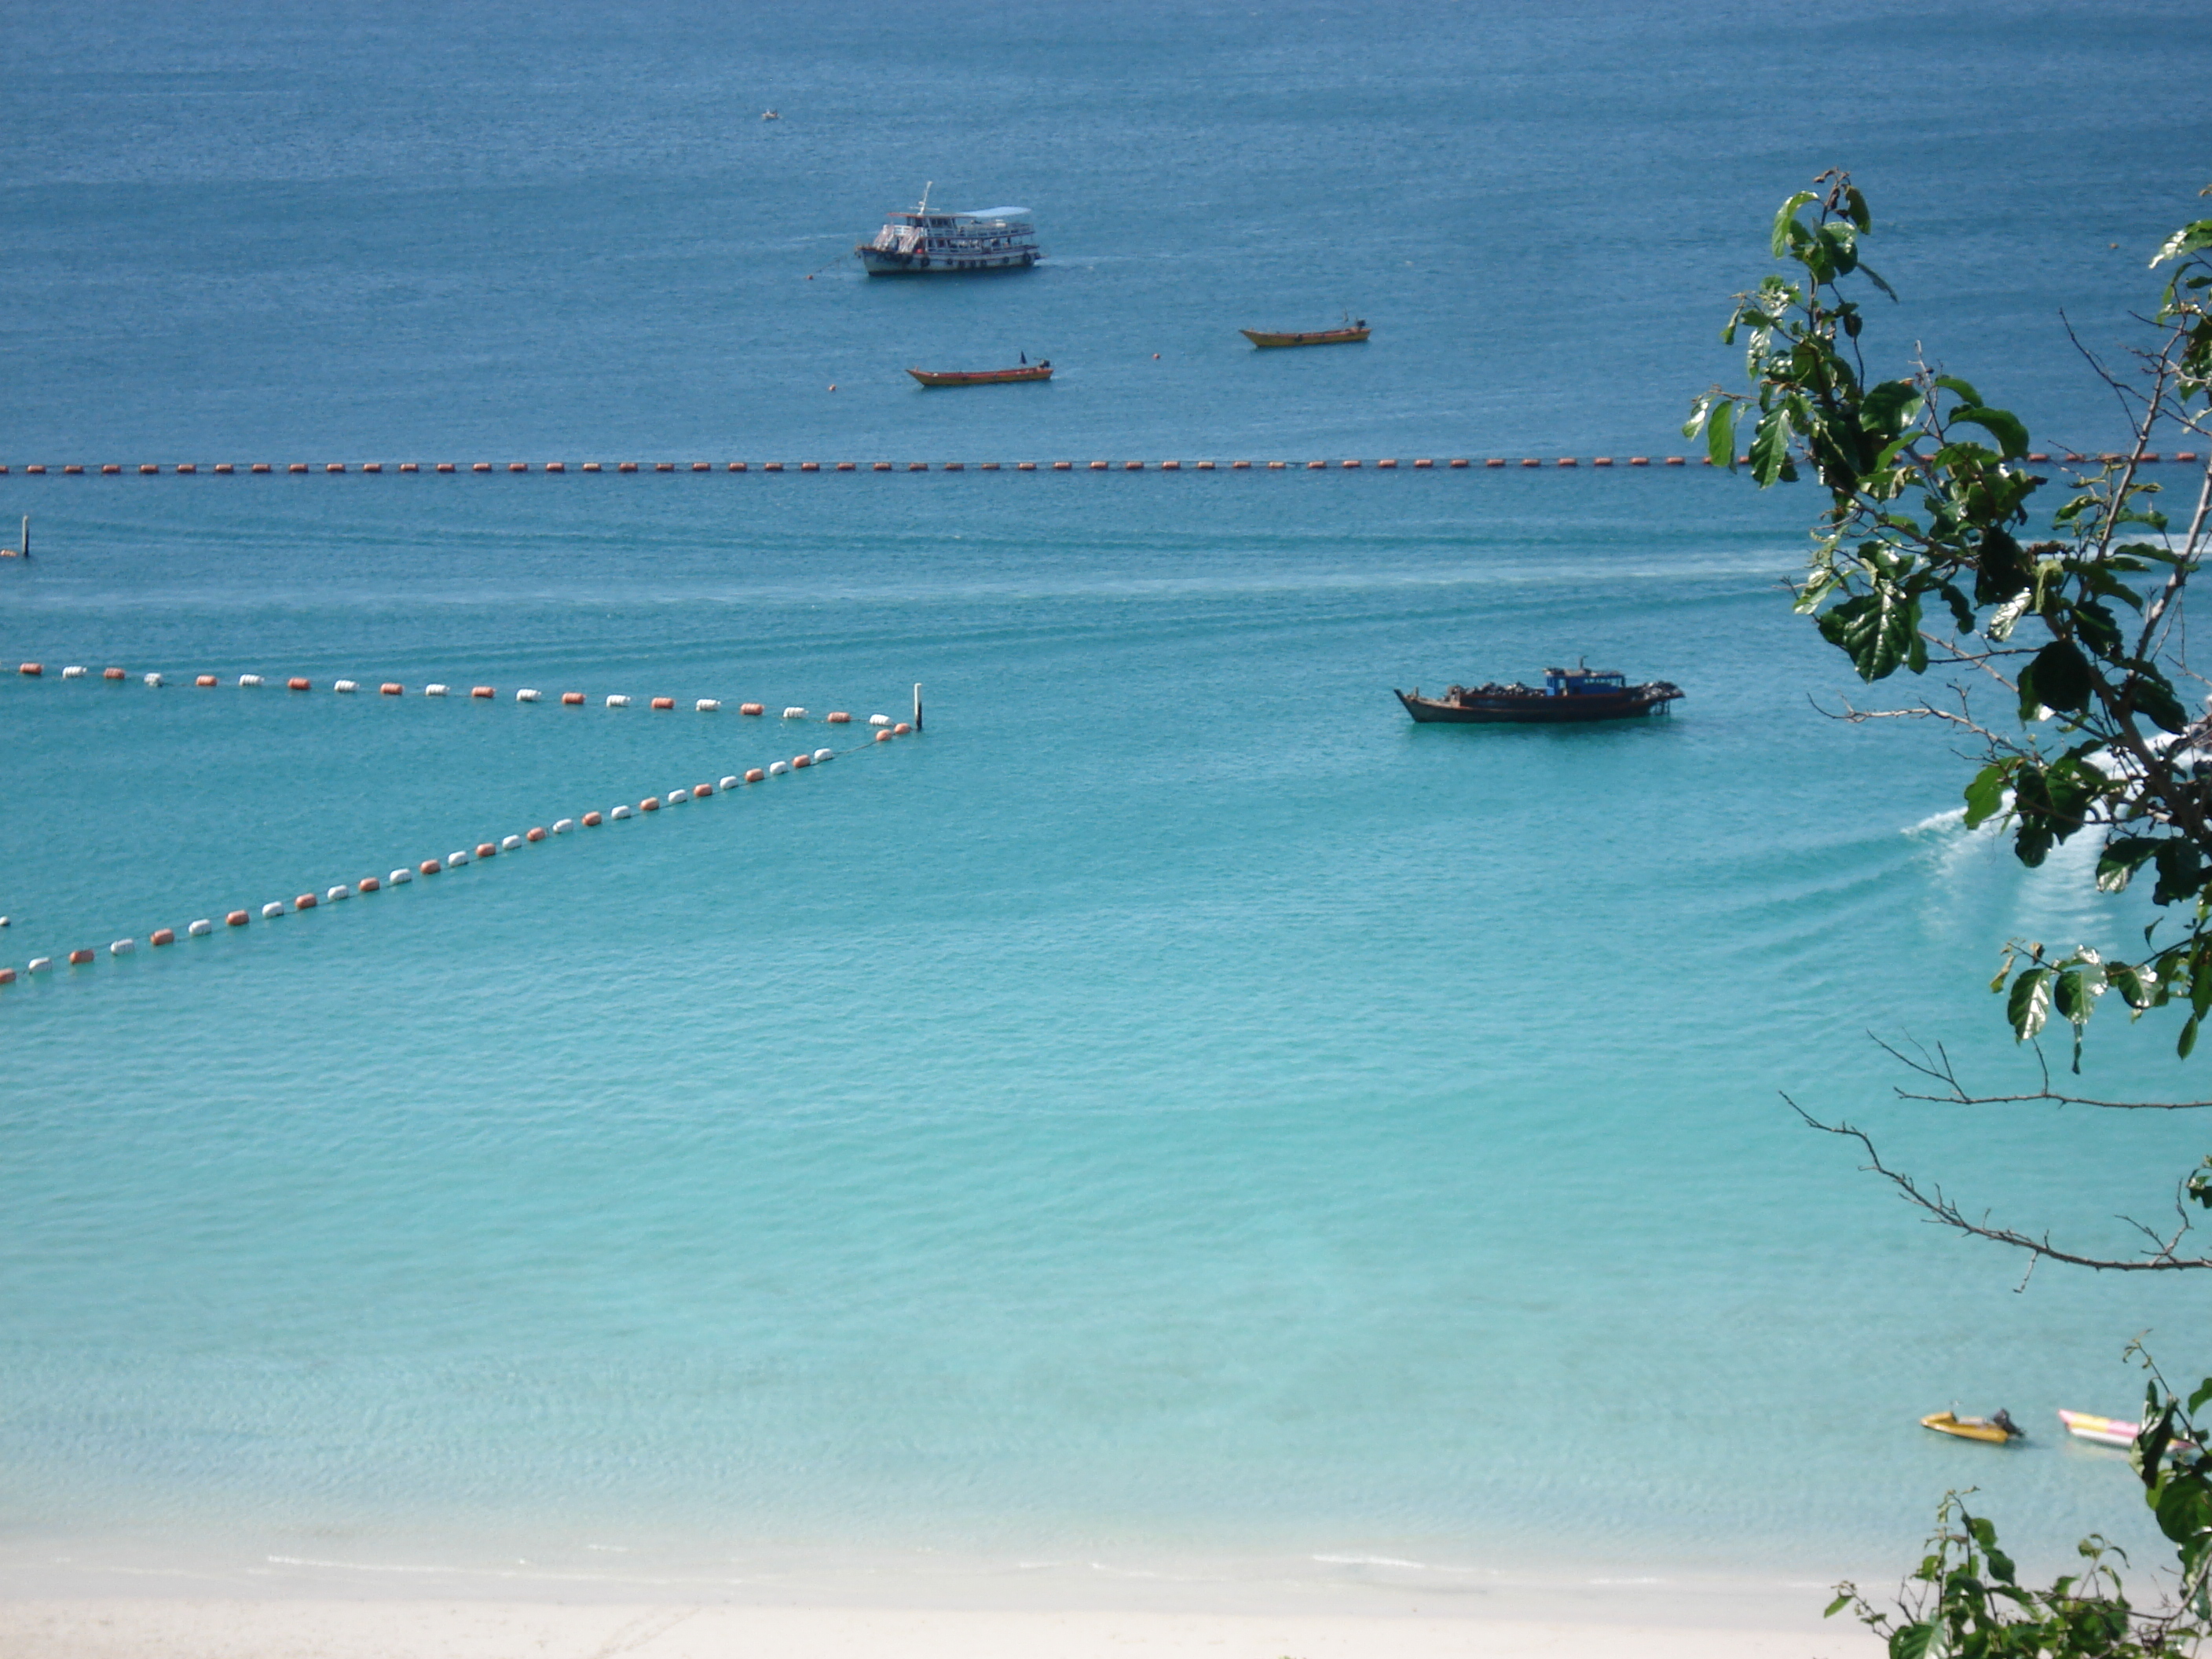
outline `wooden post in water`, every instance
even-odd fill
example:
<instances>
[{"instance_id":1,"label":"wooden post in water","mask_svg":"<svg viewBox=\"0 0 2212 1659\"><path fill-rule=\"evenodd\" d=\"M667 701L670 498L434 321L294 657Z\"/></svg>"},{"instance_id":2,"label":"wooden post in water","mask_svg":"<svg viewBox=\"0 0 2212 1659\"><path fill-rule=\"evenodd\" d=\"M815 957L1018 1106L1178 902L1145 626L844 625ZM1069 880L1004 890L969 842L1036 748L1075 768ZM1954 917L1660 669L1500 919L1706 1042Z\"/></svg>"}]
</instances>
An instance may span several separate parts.
<instances>
[{"instance_id":1,"label":"wooden post in water","mask_svg":"<svg viewBox=\"0 0 2212 1659\"><path fill-rule=\"evenodd\" d=\"M28 528L29 517L27 514L23 518L21 523L21 540L18 556L27 562L30 558Z\"/></svg>"},{"instance_id":2,"label":"wooden post in water","mask_svg":"<svg viewBox=\"0 0 2212 1659\"><path fill-rule=\"evenodd\" d=\"M913 727L918 733L922 728L923 718L922 686L918 683L914 686Z\"/></svg>"}]
</instances>

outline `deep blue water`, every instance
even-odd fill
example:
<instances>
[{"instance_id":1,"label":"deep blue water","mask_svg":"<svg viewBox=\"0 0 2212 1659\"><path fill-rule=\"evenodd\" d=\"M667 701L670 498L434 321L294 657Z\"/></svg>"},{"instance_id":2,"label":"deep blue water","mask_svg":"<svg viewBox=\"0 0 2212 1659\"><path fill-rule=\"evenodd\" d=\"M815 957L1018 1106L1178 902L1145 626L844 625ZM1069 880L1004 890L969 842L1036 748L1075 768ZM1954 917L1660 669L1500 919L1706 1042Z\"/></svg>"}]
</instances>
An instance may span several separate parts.
<instances>
[{"instance_id":1,"label":"deep blue water","mask_svg":"<svg viewBox=\"0 0 2212 1659\"><path fill-rule=\"evenodd\" d=\"M1752 9L875 8L842 11L15 9L0 83L15 137L0 191L0 516L33 514L40 558L0 569L0 658L48 666L0 683L3 960L136 937L137 954L0 993L0 1540L19 1578L64 1540L81 1560L582 1561L594 1547L701 1571L779 1548L986 1559L1332 1558L1871 1575L1901 1563L1942 1491L1972 1482L2038 1550L2135 1524L2124 1462L2053 1438L2052 1407L2126 1411L2138 1329L2186 1372L2201 1293L2044 1273L1918 1227L1778 1097L1877 1125L1900 1159L2011 1215L2112 1244L2201 1151L2187 1125L1910 1108L1864 1032L1940 1040L1992 1080L2021 1075L1982 981L2009 934L2110 936L2073 856L2030 876L1952 820L1961 768L1929 734L1822 718L1852 687L1782 598L1813 503L1705 471L30 478L21 461L1664 453L1689 392L1733 368L1712 337L1731 289L1757 277L1771 205L1821 164L1850 161L1876 198L1900 356L1917 333L2061 443L2110 441L2055 315L2115 337L2154 238L2195 209L2187 111L2152 126L2111 88L2148 60L2198 80L2211 52L2194 9L1856 9L1814 28ZM739 700L898 714L922 682L925 734L390 891L154 951L149 930L290 896L847 738L732 713ZM1533 672L1578 653L1689 689L1674 719L1572 732L1413 729L1387 688ZM941 198L1030 204L1053 259L1024 278L871 285L830 260L931 177ZM1063 366L1053 386L955 397L915 391L902 366L1019 350ZM1237 325L1327 320L1347 305L1377 324L1366 349L1255 356ZM1922 1434L1915 1416L2007 1404L2039 1439L2003 1458ZM2092 1056L2113 1089L2173 1084L2165 1030L2111 1030ZM495 702L331 696L337 677L499 687Z\"/></svg>"}]
</instances>

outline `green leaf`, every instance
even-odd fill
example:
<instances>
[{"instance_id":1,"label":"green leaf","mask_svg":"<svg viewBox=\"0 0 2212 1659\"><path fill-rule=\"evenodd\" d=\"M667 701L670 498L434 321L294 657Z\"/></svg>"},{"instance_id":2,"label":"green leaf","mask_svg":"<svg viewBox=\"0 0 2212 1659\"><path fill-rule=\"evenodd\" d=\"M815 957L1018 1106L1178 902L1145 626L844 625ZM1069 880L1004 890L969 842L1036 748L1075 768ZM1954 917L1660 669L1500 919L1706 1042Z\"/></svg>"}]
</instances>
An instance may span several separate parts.
<instances>
[{"instance_id":1,"label":"green leaf","mask_svg":"<svg viewBox=\"0 0 2212 1659\"><path fill-rule=\"evenodd\" d=\"M2197 1037L2199 1022L2193 1015L2185 1024L2179 1035L2176 1048L2177 1057L2185 1060L2189 1058L2193 1051Z\"/></svg>"},{"instance_id":2,"label":"green leaf","mask_svg":"<svg viewBox=\"0 0 2212 1659\"><path fill-rule=\"evenodd\" d=\"M2008 1018L2015 1033L2016 1041L2025 1041L2039 1034L2045 1024L2050 1009L2051 969L2038 967L2025 969L2015 978L2008 1000Z\"/></svg>"},{"instance_id":3,"label":"green leaf","mask_svg":"<svg viewBox=\"0 0 2212 1659\"><path fill-rule=\"evenodd\" d=\"M2190 723L2189 714L2168 682L2156 671L2147 667L2138 670L2130 689L2134 709L2166 732L2181 732Z\"/></svg>"},{"instance_id":4,"label":"green leaf","mask_svg":"<svg viewBox=\"0 0 2212 1659\"><path fill-rule=\"evenodd\" d=\"M1802 191L1793 194L1784 202L1775 218L1771 240L1771 256L1779 258L1790 256L1794 243L1804 235L1803 228L1796 221L1796 213L1804 206L1819 199L1816 192Z\"/></svg>"},{"instance_id":5,"label":"green leaf","mask_svg":"<svg viewBox=\"0 0 2212 1659\"><path fill-rule=\"evenodd\" d=\"M1966 785L1964 793L1966 806L1965 826L1973 830L2002 812L2011 767L2002 761L1984 766Z\"/></svg>"},{"instance_id":6,"label":"green leaf","mask_svg":"<svg viewBox=\"0 0 2212 1659\"><path fill-rule=\"evenodd\" d=\"M1997 439L2005 459L2022 459L2029 451L2029 436L2025 423L2009 411L1978 406L1957 409L1948 418L1952 424L1966 423L1982 427Z\"/></svg>"},{"instance_id":7,"label":"green leaf","mask_svg":"<svg viewBox=\"0 0 2212 1659\"><path fill-rule=\"evenodd\" d=\"M2154 269L2160 264L2212 246L2212 218L2191 222L2176 230L2160 247L2150 262L2150 268Z\"/></svg>"},{"instance_id":8,"label":"green leaf","mask_svg":"<svg viewBox=\"0 0 2212 1659\"><path fill-rule=\"evenodd\" d=\"M1903 1626L1891 1634L1888 1644L1890 1659L1926 1659L1937 1632L1937 1626L1931 1621L1920 1621Z\"/></svg>"},{"instance_id":9,"label":"green leaf","mask_svg":"<svg viewBox=\"0 0 2212 1659\"><path fill-rule=\"evenodd\" d=\"M2125 890L2136 870L2156 852L2159 842L2147 837L2122 836L2110 841L2100 855L2094 882L2100 892L2115 893Z\"/></svg>"},{"instance_id":10,"label":"green leaf","mask_svg":"<svg viewBox=\"0 0 2212 1659\"><path fill-rule=\"evenodd\" d=\"M1733 467L1735 464L1734 431L1737 405L1729 402L1717 404L1710 410L1706 430L1708 456L1714 465Z\"/></svg>"},{"instance_id":11,"label":"green leaf","mask_svg":"<svg viewBox=\"0 0 2212 1659\"><path fill-rule=\"evenodd\" d=\"M1823 1618L1832 1618L1838 1613L1850 1606L1853 1599L1850 1594L1841 1594L1835 1597L1826 1607L1823 1613Z\"/></svg>"},{"instance_id":12,"label":"green leaf","mask_svg":"<svg viewBox=\"0 0 2212 1659\"><path fill-rule=\"evenodd\" d=\"M2068 640L2055 640L2040 650L2020 678L2022 718L2033 720L2037 703L2061 712L2080 713L2087 707L2091 690L2091 671L2080 649Z\"/></svg>"},{"instance_id":13,"label":"green leaf","mask_svg":"<svg viewBox=\"0 0 2212 1659\"><path fill-rule=\"evenodd\" d=\"M1978 604L1999 604L2021 592L2032 581L2032 563L2018 541L2002 527L1991 526L1984 531L1977 550L1975 593Z\"/></svg>"},{"instance_id":14,"label":"green leaf","mask_svg":"<svg viewBox=\"0 0 2212 1659\"><path fill-rule=\"evenodd\" d=\"M1937 376L1934 383L1938 386L1960 395L1968 407L1978 407L1984 402L1978 391L1969 383L1960 378L1949 376Z\"/></svg>"},{"instance_id":15,"label":"green leaf","mask_svg":"<svg viewBox=\"0 0 2212 1659\"><path fill-rule=\"evenodd\" d=\"M1849 655L1863 679L1871 682L1885 678L1912 658L1918 638L1919 608L1917 600L1907 598L1893 584L1885 581L1873 592L1859 595L1820 615L1817 624L1825 637Z\"/></svg>"},{"instance_id":16,"label":"green leaf","mask_svg":"<svg viewBox=\"0 0 2212 1659\"><path fill-rule=\"evenodd\" d=\"M1779 408L1765 410L1758 421L1749 450L1753 477L1763 489L1792 475L1789 447L1790 425L1786 416Z\"/></svg>"}]
</instances>

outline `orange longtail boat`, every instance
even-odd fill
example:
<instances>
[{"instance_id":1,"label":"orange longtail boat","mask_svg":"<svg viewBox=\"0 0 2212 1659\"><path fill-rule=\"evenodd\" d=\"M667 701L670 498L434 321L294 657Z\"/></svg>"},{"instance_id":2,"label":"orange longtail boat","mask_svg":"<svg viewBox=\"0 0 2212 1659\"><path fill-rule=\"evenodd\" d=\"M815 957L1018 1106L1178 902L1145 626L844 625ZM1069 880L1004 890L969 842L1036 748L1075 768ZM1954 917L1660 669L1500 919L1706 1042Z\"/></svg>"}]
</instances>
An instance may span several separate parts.
<instances>
[{"instance_id":1,"label":"orange longtail boat","mask_svg":"<svg viewBox=\"0 0 2212 1659\"><path fill-rule=\"evenodd\" d=\"M910 368L906 371L925 387L955 386L1050 380L1053 373L1052 364L1047 360L1036 364L995 370L957 372L932 372Z\"/></svg>"}]
</instances>

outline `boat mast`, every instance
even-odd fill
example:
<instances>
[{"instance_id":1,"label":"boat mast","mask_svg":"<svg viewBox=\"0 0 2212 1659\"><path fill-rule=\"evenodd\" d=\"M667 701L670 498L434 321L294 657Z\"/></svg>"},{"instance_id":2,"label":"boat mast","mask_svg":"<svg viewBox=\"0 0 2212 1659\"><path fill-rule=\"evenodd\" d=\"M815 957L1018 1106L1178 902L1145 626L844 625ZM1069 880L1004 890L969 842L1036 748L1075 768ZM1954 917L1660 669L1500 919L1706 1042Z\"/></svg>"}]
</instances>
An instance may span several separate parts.
<instances>
[{"instance_id":1,"label":"boat mast","mask_svg":"<svg viewBox=\"0 0 2212 1659\"><path fill-rule=\"evenodd\" d=\"M915 211L919 215L927 215L929 193L933 187L933 181L927 181L924 191Z\"/></svg>"}]
</instances>

